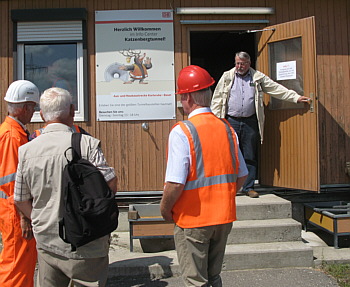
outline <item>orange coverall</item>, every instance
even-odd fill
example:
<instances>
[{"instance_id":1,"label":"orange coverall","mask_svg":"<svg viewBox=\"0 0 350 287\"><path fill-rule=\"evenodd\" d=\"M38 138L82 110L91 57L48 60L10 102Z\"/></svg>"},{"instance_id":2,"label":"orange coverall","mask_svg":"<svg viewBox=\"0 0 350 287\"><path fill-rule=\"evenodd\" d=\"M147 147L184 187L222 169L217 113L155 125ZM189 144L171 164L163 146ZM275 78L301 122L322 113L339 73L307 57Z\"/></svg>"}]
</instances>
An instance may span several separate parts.
<instances>
[{"instance_id":1,"label":"orange coverall","mask_svg":"<svg viewBox=\"0 0 350 287\"><path fill-rule=\"evenodd\" d=\"M37 257L36 244L35 239L27 240L22 237L22 232L20 224L20 217L15 207L13 198L14 192L14 185L16 172L18 161L18 147L28 142L27 134L19 123L9 117L7 117L0 127L0 231L2 235L3 248L0 257L0 286L5 287L30 287L34 286L34 273Z\"/></svg>"}]
</instances>

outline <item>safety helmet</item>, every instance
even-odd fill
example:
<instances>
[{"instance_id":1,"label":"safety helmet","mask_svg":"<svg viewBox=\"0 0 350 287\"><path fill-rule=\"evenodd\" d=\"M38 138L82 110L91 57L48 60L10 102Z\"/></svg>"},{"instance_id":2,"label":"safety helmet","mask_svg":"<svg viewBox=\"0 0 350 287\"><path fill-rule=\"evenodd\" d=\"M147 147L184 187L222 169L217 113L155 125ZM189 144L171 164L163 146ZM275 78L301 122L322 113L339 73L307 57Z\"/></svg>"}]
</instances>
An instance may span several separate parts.
<instances>
[{"instance_id":1,"label":"safety helmet","mask_svg":"<svg viewBox=\"0 0 350 287\"><path fill-rule=\"evenodd\" d=\"M181 94L188 93L201 90L209 87L215 83L215 81L206 70L198 66L194 65L191 65L184 68L180 71L179 76L177 82L177 88L178 86L177 94Z\"/></svg>"},{"instance_id":2,"label":"safety helmet","mask_svg":"<svg viewBox=\"0 0 350 287\"><path fill-rule=\"evenodd\" d=\"M11 103L15 103L32 102L39 103L39 91L36 85L29 81L25 80L17 80L12 83L9 87L6 93L4 100Z\"/></svg>"}]
</instances>

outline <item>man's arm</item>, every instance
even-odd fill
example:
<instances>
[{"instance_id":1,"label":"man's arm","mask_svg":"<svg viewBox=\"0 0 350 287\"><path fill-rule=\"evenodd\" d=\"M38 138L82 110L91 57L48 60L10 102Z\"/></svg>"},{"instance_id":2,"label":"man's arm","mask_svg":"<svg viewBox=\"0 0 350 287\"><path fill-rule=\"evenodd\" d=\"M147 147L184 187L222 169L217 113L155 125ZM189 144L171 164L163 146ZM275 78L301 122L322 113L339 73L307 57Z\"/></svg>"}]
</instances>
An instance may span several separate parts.
<instances>
[{"instance_id":1,"label":"man's arm","mask_svg":"<svg viewBox=\"0 0 350 287\"><path fill-rule=\"evenodd\" d=\"M184 185L179 183L170 182L166 182L164 189L163 196L160 204L160 208L161 214L166 221L170 221L171 223L173 220L172 213L172 209L175 204L181 195L184 188Z\"/></svg>"},{"instance_id":2,"label":"man's arm","mask_svg":"<svg viewBox=\"0 0 350 287\"><path fill-rule=\"evenodd\" d=\"M117 178L115 174L114 168L110 167L107 163L102 150L99 145L90 155L89 157L89 161L101 172L105 179L110 189L116 194L117 190Z\"/></svg>"},{"instance_id":3,"label":"man's arm","mask_svg":"<svg viewBox=\"0 0 350 287\"><path fill-rule=\"evenodd\" d=\"M311 102L311 98L304 96L300 96L297 101L298 103L302 102L306 103L310 103Z\"/></svg>"},{"instance_id":4,"label":"man's arm","mask_svg":"<svg viewBox=\"0 0 350 287\"><path fill-rule=\"evenodd\" d=\"M14 201L15 204L19 211L23 213L25 217L29 219L31 218L32 206L32 200L29 200L25 201Z\"/></svg>"},{"instance_id":5,"label":"man's arm","mask_svg":"<svg viewBox=\"0 0 350 287\"><path fill-rule=\"evenodd\" d=\"M114 193L115 195L117 192L117 177L114 177L114 178L108 181L107 183L110 188Z\"/></svg>"},{"instance_id":6,"label":"man's arm","mask_svg":"<svg viewBox=\"0 0 350 287\"><path fill-rule=\"evenodd\" d=\"M214 114L215 115L220 118L221 118L225 117L226 116L221 114L222 109L222 105L225 104L225 100L223 99L224 95L223 90L224 90L225 78L226 78L224 73L220 79L213 93L211 104L210 108Z\"/></svg>"},{"instance_id":7,"label":"man's arm","mask_svg":"<svg viewBox=\"0 0 350 287\"><path fill-rule=\"evenodd\" d=\"M287 101L296 103L303 102L307 103L310 102L310 98L305 96L301 96L294 91L295 90L290 90L278 83L269 78L268 76L264 75L261 85L263 92L264 92L276 98Z\"/></svg>"},{"instance_id":8,"label":"man's arm","mask_svg":"<svg viewBox=\"0 0 350 287\"><path fill-rule=\"evenodd\" d=\"M22 233L22 237L25 239L29 240L33 238L33 234L32 230L31 221L32 204L32 200L27 200L29 201L14 201L14 203L20 216L20 222Z\"/></svg>"},{"instance_id":9,"label":"man's arm","mask_svg":"<svg viewBox=\"0 0 350 287\"><path fill-rule=\"evenodd\" d=\"M21 157L19 153L19 163L17 167L16 177L15 181L14 190L14 203L20 216L20 224L22 232L22 238L29 240L33 238L33 235L31 222L32 200L28 187L25 182L22 173L22 167L20 157Z\"/></svg>"},{"instance_id":10,"label":"man's arm","mask_svg":"<svg viewBox=\"0 0 350 287\"><path fill-rule=\"evenodd\" d=\"M20 216L20 224L22 232L22 237L25 239L29 240L33 238L33 233L32 229L31 220L28 218L17 208L17 210Z\"/></svg>"},{"instance_id":11,"label":"man's arm","mask_svg":"<svg viewBox=\"0 0 350 287\"><path fill-rule=\"evenodd\" d=\"M240 177L237 178L236 185L236 192L238 192L240 190L244 183L247 177L247 175Z\"/></svg>"}]
</instances>

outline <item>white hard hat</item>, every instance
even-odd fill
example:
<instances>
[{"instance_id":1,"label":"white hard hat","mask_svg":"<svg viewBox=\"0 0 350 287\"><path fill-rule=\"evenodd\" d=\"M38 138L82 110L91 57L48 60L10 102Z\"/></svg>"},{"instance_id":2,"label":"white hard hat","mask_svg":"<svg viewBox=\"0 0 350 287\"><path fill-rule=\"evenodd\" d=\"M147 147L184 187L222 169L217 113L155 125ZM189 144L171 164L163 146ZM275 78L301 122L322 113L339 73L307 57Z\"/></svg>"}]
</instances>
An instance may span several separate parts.
<instances>
[{"instance_id":1,"label":"white hard hat","mask_svg":"<svg viewBox=\"0 0 350 287\"><path fill-rule=\"evenodd\" d=\"M25 80L17 80L12 83L9 87L6 93L4 100L11 103L15 103L32 102L39 103L39 91L36 85L29 81Z\"/></svg>"}]
</instances>

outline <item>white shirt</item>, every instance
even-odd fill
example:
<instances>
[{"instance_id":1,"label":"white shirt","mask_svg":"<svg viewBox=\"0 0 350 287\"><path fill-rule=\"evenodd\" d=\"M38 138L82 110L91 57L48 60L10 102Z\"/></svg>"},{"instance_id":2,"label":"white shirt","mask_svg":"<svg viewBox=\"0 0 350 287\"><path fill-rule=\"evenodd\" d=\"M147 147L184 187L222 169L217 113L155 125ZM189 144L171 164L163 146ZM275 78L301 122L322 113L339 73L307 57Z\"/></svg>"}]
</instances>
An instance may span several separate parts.
<instances>
[{"instance_id":1,"label":"white shirt","mask_svg":"<svg viewBox=\"0 0 350 287\"><path fill-rule=\"evenodd\" d=\"M165 182L171 182L183 184L185 185L191 163L190 148L189 142L187 137L179 125L178 125L169 133L168 150L168 157L166 173L165 178ZM238 173L238 177L242 177L248 174L248 171L245 162L241 153L240 149L238 149L238 155L240 164ZM204 113L211 112L210 107L203 107L205 108L200 108L193 111L189 114L188 119L198 114ZM238 139L236 134L237 143L238 145Z\"/></svg>"}]
</instances>

